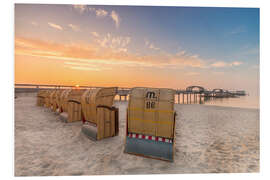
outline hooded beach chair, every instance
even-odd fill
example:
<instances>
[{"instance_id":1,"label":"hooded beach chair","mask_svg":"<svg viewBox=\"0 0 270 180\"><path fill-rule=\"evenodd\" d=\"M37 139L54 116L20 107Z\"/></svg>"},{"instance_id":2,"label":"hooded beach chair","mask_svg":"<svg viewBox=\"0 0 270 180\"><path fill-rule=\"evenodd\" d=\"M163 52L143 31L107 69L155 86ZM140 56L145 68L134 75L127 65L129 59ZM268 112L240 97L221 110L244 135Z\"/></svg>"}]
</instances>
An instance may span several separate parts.
<instances>
[{"instance_id":1,"label":"hooded beach chair","mask_svg":"<svg viewBox=\"0 0 270 180\"><path fill-rule=\"evenodd\" d=\"M47 92L46 90L39 90L37 94L37 106L44 106L45 104L45 99Z\"/></svg>"},{"instance_id":2,"label":"hooded beach chair","mask_svg":"<svg viewBox=\"0 0 270 180\"><path fill-rule=\"evenodd\" d=\"M62 93L67 89L58 89L55 94L55 113L58 114L60 113L61 103L61 97Z\"/></svg>"},{"instance_id":3,"label":"hooded beach chair","mask_svg":"<svg viewBox=\"0 0 270 180\"><path fill-rule=\"evenodd\" d=\"M117 87L111 87L109 88L102 88L90 89L84 92L81 103L82 104L83 120L82 132L89 138L93 140L97 140L118 135L119 130L118 119L118 109L113 106L113 102L117 91Z\"/></svg>"},{"instance_id":4,"label":"hooded beach chair","mask_svg":"<svg viewBox=\"0 0 270 180\"><path fill-rule=\"evenodd\" d=\"M73 90L71 89L67 89L63 90L60 94L60 95L57 99L56 101L58 105L58 110L56 110L60 113L67 112L68 97L69 93Z\"/></svg>"},{"instance_id":5,"label":"hooded beach chair","mask_svg":"<svg viewBox=\"0 0 270 180\"><path fill-rule=\"evenodd\" d=\"M81 121L82 119L82 115L81 100L82 94L87 90L83 89L72 89L71 91L67 91L67 93L62 97L64 98L63 105L63 111L60 115L60 118L65 122L70 122Z\"/></svg>"},{"instance_id":6,"label":"hooded beach chair","mask_svg":"<svg viewBox=\"0 0 270 180\"><path fill-rule=\"evenodd\" d=\"M175 120L176 114L174 111L174 98L175 92L173 89L157 88L133 88L131 90L127 112L126 131L125 149L124 152L127 153L147 157L169 161L173 161L175 136Z\"/></svg>"},{"instance_id":7,"label":"hooded beach chair","mask_svg":"<svg viewBox=\"0 0 270 180\"><path fill-rule=\"evenodd\" d=\"M51 108L51 103L50 98L51 94L55 91L53 90L46 90L45 97L44 99L45 103L44 105L46 106L44 107Z\"/></svg>"},{"instance_id":8,"label":"hooded beach chair","mask_svg":"<svg viewBox=\"0 0 270 180\"><path fill-rule=\"evenodd\" d=\"M52 90L52 91L49 96L50 106L51 110L54 112L56 111L56 95L59 90Z\"/></svg>"}]
</instances>

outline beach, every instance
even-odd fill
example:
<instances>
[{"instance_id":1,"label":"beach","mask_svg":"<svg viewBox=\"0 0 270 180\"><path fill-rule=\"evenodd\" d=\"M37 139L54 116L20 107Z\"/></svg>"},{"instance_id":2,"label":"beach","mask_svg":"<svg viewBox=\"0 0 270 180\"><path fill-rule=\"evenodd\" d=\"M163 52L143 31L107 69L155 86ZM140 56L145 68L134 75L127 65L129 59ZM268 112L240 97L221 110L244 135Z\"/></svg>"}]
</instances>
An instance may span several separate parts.
<instances>
[{"instance_id":1,"label":"beach","mask_svg":"<svg viewBox=\"0 0 270 180\"><path fill-rule=\"evenodd\" d=\"M69 123L65 123L60 120L59 116L44 107L37 107L35 94L19 94L15 100L14 108L15 116L14 130L15 140L15 149L14 168L15 176L57 176L80 175L109 175L132 174L170 174L193 173L236 173L259 172L260 152L259 109L213 106L194 104L175 104L175 111L177 112L176 123L176 134L174 162L172 163L123 153L125 144L126 112L128 102L123 102L115 101L115 106L119 108L119 135L115 137L104 139L100 141L92 141L85 136L81 131L82 122Z\"/></svg>"}]
</instances>

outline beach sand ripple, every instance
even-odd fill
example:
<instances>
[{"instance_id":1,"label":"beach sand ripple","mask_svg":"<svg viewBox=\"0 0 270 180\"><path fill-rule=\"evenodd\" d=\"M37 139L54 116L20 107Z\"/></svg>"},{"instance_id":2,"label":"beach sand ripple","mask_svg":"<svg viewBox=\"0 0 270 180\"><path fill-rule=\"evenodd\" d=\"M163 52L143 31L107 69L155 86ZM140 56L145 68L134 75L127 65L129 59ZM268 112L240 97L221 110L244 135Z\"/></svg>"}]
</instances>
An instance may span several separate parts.
<instances>
[{"instance_id":1,"label":"beach sand ripple","mask_svg":"<svg viewBox=\"0 0 270 180\"><path fill-rule=\"evenodd\" d=\"M209 173L226 173L259 172L259 109L251 109L198 105L182 105L176 104L175 109L177 112L175 154L173 163L136 156L123 153L124 149L125 130L125 126L127 102L115 102L115 106L119 107L120 121L120 131L118 136L102 140L98 142L91 141L81 133L81 122L77 122L68 124L61 121L58 116L46 109L35 105L36 98L32 96L19 96L15 101L15 176L38 176L83 175L132 174L148 174Z\"/></svg>"}]
</instances>

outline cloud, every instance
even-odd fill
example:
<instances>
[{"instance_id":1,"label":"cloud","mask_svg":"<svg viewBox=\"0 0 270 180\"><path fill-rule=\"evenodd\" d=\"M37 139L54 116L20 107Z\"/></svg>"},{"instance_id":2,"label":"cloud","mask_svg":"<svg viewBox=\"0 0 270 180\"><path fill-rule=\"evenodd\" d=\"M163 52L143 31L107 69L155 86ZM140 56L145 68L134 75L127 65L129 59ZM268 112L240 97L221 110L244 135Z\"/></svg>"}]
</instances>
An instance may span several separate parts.
<instances>
[{"instance_id":1,"label":"cloud","mask_svg":"<svg viewBox=\"0 0 270 180\"><path fill-rule=\"evenodd\" d=\"M96 32L90 32L92 36L97 37L99 37L99 34Z\"/></svg>"},{"instance_id":2,"label":"cloud","mask_svg":"<svg viewBox=\"0 0 270 180\"><path fill-rule=\"evenodd\" d=\"M238 61L234 61L230 63L229 63L222 61L218 61L213 63L209 66L216 68L222 68L227 67L238 66L243 64L243 62Z\"/></svg>"},{"instance_id":3,"label":"cloud","mask_svg":"<svg viewBox=\"0 0 270 180\"><path fill-rule=\"evenodd\" d=\"M58 30L63 30L63 28L59 25L49 22L48 23L49 26Z\"/></svg>"},{"instance_id":4,"label":"cloud","mask_svg":"<svg viewBox=\"0 0 270 180\"><path fill-rule=\"evenodd\" d=\"M177 56L181 56L185 55L186 51L183 50L177 53L176 54Z\"/></svg>"},{"instance_id":5,"label":"cloud","mask_svg":"<svg viewBox=\"0 0 270 180\"><path fill-rule=\"evenodd\" d=\"M67 25L72 29L72 30L78 32L76 31L80 31L80 30L79 26L77 26L72 24Z\"/></svg>"},{"instance_id":6,"label":"cloud","mask_svg":"<svg viewBox=\"0 0 270 180\"><path fill-rule=\"evenodd\" d=\"M145 40L145 46L147 46L148 47L150 43L148 40Z\"/></svg>"},{"instance_id":7,"label":"cloud","mask_svg":"<svg viewBox=\"0 0 270 180\"><path fill-rule=\"evenodd\" d=\"M152 49L156 50L160 50L160 48L156 47L153 43L151 44L150 44L149 48Z\"/></svg>"},{"instance_id":8,"label":"cloud","mask_svg":"<svg viewBox=\"0 0 270 180\"><path fill-rule=\"evenodd\" d=\"M226 67L227 65L228 64L222 61L218 61L220 62L216 62L210 65L213 67L219 68L222 67Z\"/></svg>"},{"instance_id":9,"label":"cloud","mask_svg":"<svg viewBox=\"0 0 270 180\"><path fill-rule=\"evenodd\" d=\"M200 74L197 72L189 72L185 75L191 76L195 76Z\"/></svg>"},{"instance_id":10,"label":"cloud","mask_svg":"<svg viewBox=\"0 0 270 180\"><path fill-rule=\"evenodd\" d=\"M96 16L99 17L103 17L107 16L108 12L107 11L102 9L99 9L94 12L96 12Z\"/></svg>"},{"instance_id":11,"label":"cloud","mask_svg":"<svg viewBox=\"0 0 270 180\"><path fill-rule=\"evenodd\" d=\"M190 56L193 58L198 58L200 56L196 54L195 54Z\"/></svg>"},{"instance_id":12,"label":"cloud","mask_svg":"<svg viewBox=\"0 0 270 180\"><path fill-rule=\"evenodd\" d=\"M88 5L73 5L73 8L81 14L88 11L87 6Z\"/></svg>"},{"instance_id":13,"label":"cloud","mask_svg":"<svg viewBox=\"0 0 270 180\"><path fill-rule=\"evenodd\" d=\"M95 13L97 17L104 17L108 15L108 12L106 10L102 9L98 8L100 9L92 8L94 7L90 7L88 8L89 12L94 12Z\"/></svg>"},{"instance_id":14,"label":"cloud","mask_svg":"<svg viewBox=\"0 0 270 180\"><path fill-rule=\"evenodd\" d=\"M239 61L235 61L229 64L231 66L238 66L243 64L244 63Z\"/></svg>"},{"instance_id":15,"label":"cloud","mask_svg":"<svg viewBox=\"0 0 270 180\"><path fill-rule=\"evenodd\" d=\"M147 40L145 40L145 46L151 49L155 50L159 50L161 49L157 47L152 43L151 43Z\"/></svg>"},{"instance_id":16,"label":"cloud","mask_svg":"<svg viewBox=\"0 0 270 180\"><path fill-rule=\"evenodd\" d=\"M38 26L38 23L34 21L33 21L30 23L34 26Z\"/></svg>"},{"instance_id":17,"label":"cloud","mask_svg":"<svg viewBox=\"0 0 270 180\"><path fill-rule=\"evenodd\" d=\"M67 67L71 69L79 70L92 71L99 71L102 69L96 68L87 67L77 66L64 66Z\"/></svg>"},{"instance_id":18,"label":"cloud","mask_svg":"<svg viewBox=\"0 0 270 180\"><path fill-rule=\"evenodd\" d=\"M19 52L25 54L39 56L51 56L56 57L60 56L71 57L76 57L85 58L89 57L93 58L88 54L93 54L97 51L97 47L87 44L73 44L75 43L69 44L64 44L56 43L49 41L44 41L36 39L25 38L19 37L21 38L16 37L18 38L15 38L15 49L16 53Z\"/></svg>"},{"instance_id":19,"label":"cloud","mask_svg":"<svg viewBox=\"0 0 270 180\"><path fill-rule=\"evenodd\" d=\"M211 72L215 75L224 75L226 73L218 71L213 71L215 72Z\"/></svg>"},{"instance_id":20,"label":"cloud","mask_svg":"<svg viewBox=\"0 0 270 180\"><path fill-rule=\"evenodd\" d=\"M85 13L86 12L91 12L95 13L96 17L105 17L110 14L109 13L109 12L105 10L100 8L98 9L97 9L93 7L87 7L87 5L73 5L72 7L81 14ZM120 18L117 12L113 10L113 12L112 10L109 17L113 20L113 23L114 21L116 27L118 28L120 24L121 19Z\"/></svg>"},{"instance_id":21,"label":"cloud","mask_svg":"<svg viewBox=\"0 0 270 180\"><path fill-rule=\"evenodd\" d=\"M177 68L181 67L185 67L202 68L206 68L207 66L207 64L205 60L198 58L197 58L190 56L174 56L169 58L170 63L176 66Z\"/></svg>"},{"instance_id":22,"label":"cloud","mask_svg":"<svg viewBox=\"0 0 270 180\"><path fill-rule=\"evenodd\" d=\"M25 38L15 38L15 47L19 47L25 49L35 48L35 45L33 43L29 43Z\"/></svg>"},{"instance_id":23,"label":"cloud","mask_svg":"<svg viewBox=\"0 0 270 180\"><path fill-rule=\"evenodd\" d=\"M98 65L92 65L94 64L87 62L89 63L85 62L78 62L66 61L65 63L64 61L65 67L72 69L79 70L94 71L100 71L109 70L113 68L111 68Z\"/></svg>"},{"instance_id":24,"label":"cloud","mask_svg":"<svg viewBox=\"0 0 270 180\"><path fill-rule=\"evenodd\" d=\"M111 15L112 20L114 21L117 28L119 27L120 23L120 18L118 14L114 11L112 11L110 17Z\"/></svg>"},{"instance_id":25,"label":"cloud","mask_svg":"<svg viewBox=\"0 0 270 180\"><path fill-rule=\"evenodd\" d=\"M88 10L93 12L94 10L94 13L96 9L92 7L89 7Z\"/></svg>"},{"instance_id":26,"label":"cloud","mask_svg":"<svg viewBox=\"0 0 270 180\"><path fill-rule=\"evenodd\" d=\"M100 41L96 41L96 44L62 44L45 41L34 39L22 38L16 37L15 44L15 54L47 58L55 60L69 61L80 62L86 62L94 64L97 64L102 67L105 66L116 66L116 68L120 66L127 67L132 67L136 68L140 67L147 68L172 68L172 69L184 67L197 67L199 68L204 66L204 62L199 59L188 57L177 57L154 55L141 56L135 55L127 51L127 47L131 41L131 37L123 37L119 36L117 37L107 34L106 36L100 39Z\"/></svg>"},{"instance_id":27,"label":"cloud","mask_svg":"<svg viewBox=\"0 0 270 180\"><path fill-rule=\"evenodd\" d=\"M96 40L96 41L99 45L100 46L104 48L109 48L113 51L116 52L127 52L127 47L129 44L131 40L131 38L127 36L128 37L120 36L114 36L109 33L107 33L107 35L103 37Z\"/></svg>"},{"instance_id":28,"label":"cloud","mask_svg":"<svg viewBox=\"0 0 270 180\"><path fill-rule=\"evenodd\" d=\"M127 50L131 42L131 38L123 36L114 36L108 33L104 36L99 35L92 43L79 44L73 43L56 43L48 41L18 37L15 38L15 54L29 56L40 57L67 62L63 65L72 66L78 69L85 67L85 63L90 64L87 65L88 69L94 68L104 70L101 68L120 68L118 67L141 68L177 69L186 68L211 68L234 67L244 64L240 61L227 62L223 61L203 60L200 56L188 53L180 53L172 54L166 53L154 55L138 55ZM198 75L193 70L187 75ZM82 67L76 67L80 64L73 64L75 63L80 63Z\"/></svg>"},{"instance_id":29,"label":"cloud","mask_svg":"<svg viewBox=\"0 0 270 180\"><path fill-rule=\"evenodd\" d=\"M104 17L108 15L108 12L106 10L102 9L98 8L100 9L97 9L93 7L87 7L87 5L73 5L73 8L81 14L87 12L93 12L95 13L97 17Z\"/></svg>"}]
</instances>

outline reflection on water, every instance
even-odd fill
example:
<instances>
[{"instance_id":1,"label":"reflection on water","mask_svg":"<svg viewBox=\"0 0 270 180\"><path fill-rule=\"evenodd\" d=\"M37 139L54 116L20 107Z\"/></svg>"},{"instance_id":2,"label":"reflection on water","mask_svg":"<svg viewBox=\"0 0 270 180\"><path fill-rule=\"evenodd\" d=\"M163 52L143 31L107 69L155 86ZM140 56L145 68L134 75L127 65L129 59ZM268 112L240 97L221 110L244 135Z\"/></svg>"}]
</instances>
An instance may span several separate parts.
<instances>
[{"instance_id":1,"label":"reflection on water","mask_svg":"<svg viewBox=\"0 0 270 180\"><path fill-rule=\"evenodd\" d=\"M251 108L255 108L259 109L259 97L251 96L239 96L241 97L231 98L216 98L210 99L206 101L205 102L206 105L212 105L225 106L236 107Z\"/></svg>"},{"instance_id":2,"label":"reflection on water","mask_svg":"<svg viewBox=\"0 0 270 180\"><path fill-rule=\"evenodd\" d=\"M200 97L200 95L183 95L183 94L178 97L178 95L175 95L175 103L186 104L198 104L213 105L220 106L235 107L250 108L254 108L259 109L259 96L251 96L253 95L242 96L230 98L210 98Z\"/></svg>"}]
</instances>

